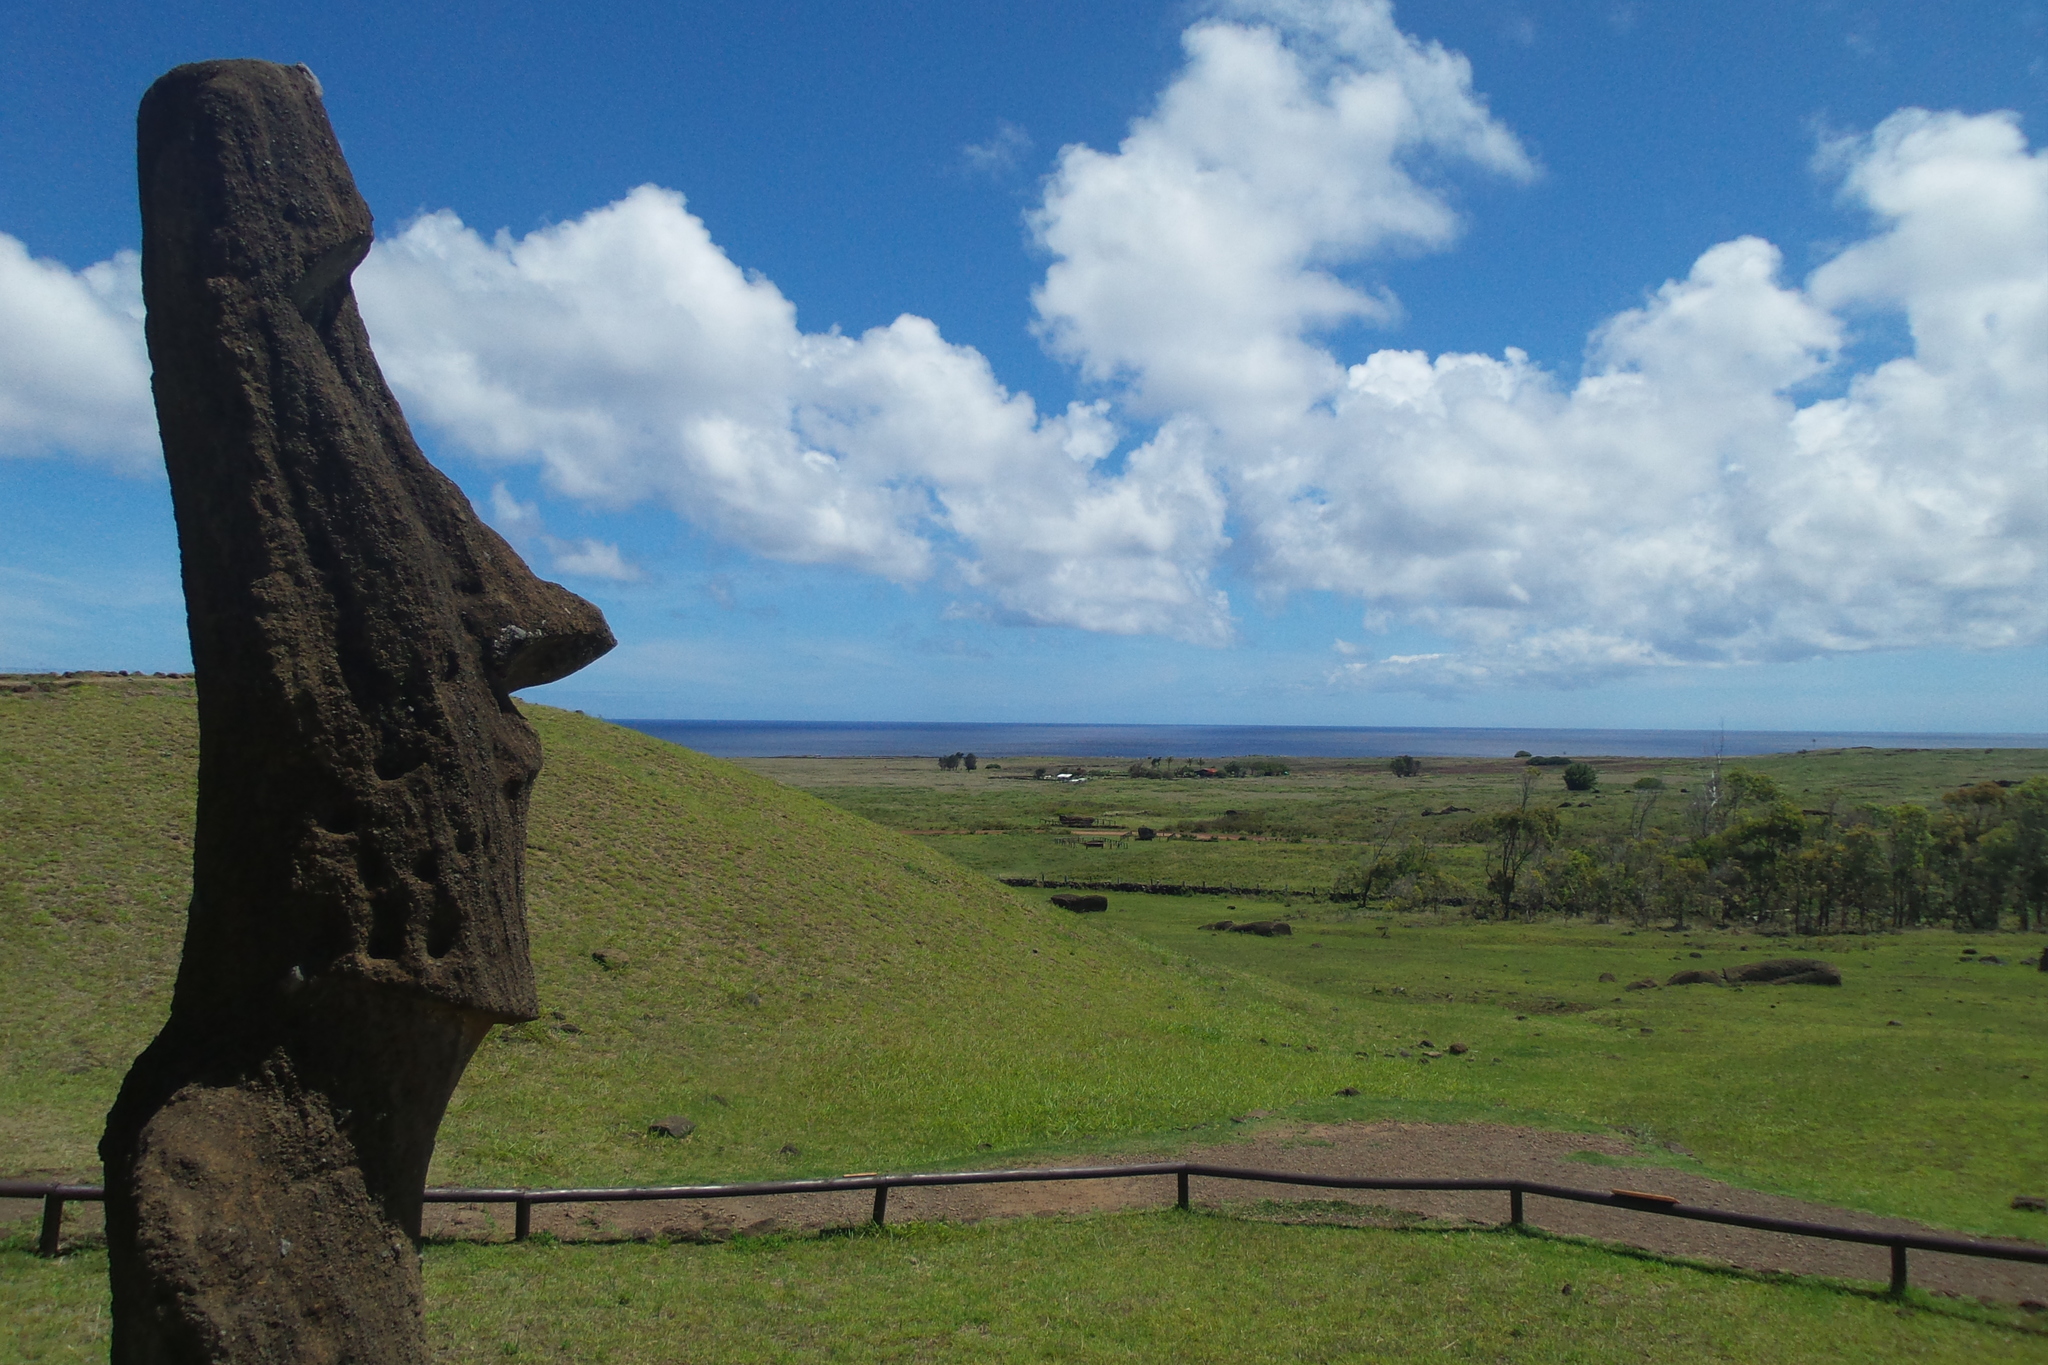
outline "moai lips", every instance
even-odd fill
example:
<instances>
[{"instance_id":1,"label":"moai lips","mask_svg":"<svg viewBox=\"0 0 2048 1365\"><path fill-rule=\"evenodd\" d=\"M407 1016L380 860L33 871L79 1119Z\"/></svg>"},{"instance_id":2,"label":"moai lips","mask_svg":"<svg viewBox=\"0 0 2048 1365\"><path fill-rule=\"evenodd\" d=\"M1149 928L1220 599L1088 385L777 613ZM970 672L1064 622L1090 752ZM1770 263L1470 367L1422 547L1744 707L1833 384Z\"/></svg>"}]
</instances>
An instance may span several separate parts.
<instances>
[{"instance_id":1,"label":"moai lips","mask_svg":"<svg viewBox=\"0 0 2048 1365\"><path fill-rule=\"evenodd\" d=\"M615 643L598 609L529 570L421 453L377 366L349 284L373 232L309 71L249 60L180 66L144 96L138 126L147 340L177 523L199 700L201 752L191 911L169 1022L129 1073L104 1136L117 1361L425 1361L417 1254L421 1189L445 1102L488 1026L537 1014L521 890L525 819L541 748L508 693L575 672Z\"/></svg>"}]
</instances>

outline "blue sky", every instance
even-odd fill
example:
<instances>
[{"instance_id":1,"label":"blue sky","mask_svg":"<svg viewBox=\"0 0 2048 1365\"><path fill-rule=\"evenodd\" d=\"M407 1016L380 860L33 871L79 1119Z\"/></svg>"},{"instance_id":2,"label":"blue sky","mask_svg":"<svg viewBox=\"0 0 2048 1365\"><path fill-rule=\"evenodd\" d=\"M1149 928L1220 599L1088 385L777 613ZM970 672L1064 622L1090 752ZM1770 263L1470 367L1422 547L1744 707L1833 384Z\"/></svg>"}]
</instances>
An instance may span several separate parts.
<instances>
[{"instance_id":1,"label":"blue sky","mask_svg":"<svg viewBox=\"0 0 2048 1365\"><path fill-rule=\"evenodd\" d=\"M2048 730L2048 160L2035 152L2048 76L2048 6L1259 2L1065 5L5 5L0 38L0 668L185 667L174 533L152 441L133 282L132 111L151 78L183 60L248 55L311 65L381 234L356 283L382 361L426 448L536 566L604 606L622 647L545 699L619 717Z\"/></svg>"}]
</instances>

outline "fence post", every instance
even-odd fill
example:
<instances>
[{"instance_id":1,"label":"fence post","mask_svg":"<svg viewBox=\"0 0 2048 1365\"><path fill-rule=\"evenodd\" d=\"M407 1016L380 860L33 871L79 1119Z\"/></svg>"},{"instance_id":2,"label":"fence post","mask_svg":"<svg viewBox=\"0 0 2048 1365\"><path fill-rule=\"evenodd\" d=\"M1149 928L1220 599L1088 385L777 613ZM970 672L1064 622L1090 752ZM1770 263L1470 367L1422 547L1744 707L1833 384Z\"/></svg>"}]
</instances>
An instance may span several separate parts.
<instances>
[{"instance_id":1,"label":"fence post","mask_svg":"<svg viewBox=\"0 0 2048 1365\"><path fill-rule=\"evenodd\" d=\"M1519 1229L1524 1223L1523 1190L1517 1186L1510 1189L1511 1202L1510 1215L1510 1223Z\"/></svg>"},{"instance_id":2,"label":"fence post","mask_svg":"<svg viewBox=\"0 0 2048 1365\"><path fill-rule=\"evenodd\" d=\"M1906 1291L1908 1284L1907 1248L1902 1244L1894 1243L1891 1248L1891 1278L1889 1292L1894 1297L1902 1296Z\"/></svg>"},{"instance_id":3,"label":"fence post","mask_svg":"<svg viewBox=\"0 0 2048 1365\"><path fill-rule=\"evenodd\" d=\"M532 1205L528 1199L521 1197L515 1201L515 1241L522 1242L529 1239L531 1231L531 1217Z\"/></svg>"},{"instance_id":4,"label":"fence post","mask_svg":"<svg viewBox=\"0 0 2048 1365\"><path fill-rule=\"evenodd\" d=\"M46 1257L56 1257L59 1253L64 1201L62 1195L52 1192L45 1195L44 1206L38 1249L39 1254Z\"/></svg>"},{"instance_id":5,"label":"fence post","mask_svg":"<svg viewBox=\"0 0 2048 1365\"><path fill-rule=\"evenodd\" d=\"M1190 1178L1188 1173L1184 1170L1177 1174L1177 1205L1180 1210L1188 1210L1190 1206Z\"/></svg>"},{"instance_id":6,"label":"fence post","mask_svg":"<svg viewBox=\"0 0 2048 1365\"><path fill-rule=\"evenodd\" d=\"M885 1221L887 1200L889 1187L885 1184L875 1186L872 1213L872 1222L878 1226L883 1225Z\"/></svg>"}]
</instances>

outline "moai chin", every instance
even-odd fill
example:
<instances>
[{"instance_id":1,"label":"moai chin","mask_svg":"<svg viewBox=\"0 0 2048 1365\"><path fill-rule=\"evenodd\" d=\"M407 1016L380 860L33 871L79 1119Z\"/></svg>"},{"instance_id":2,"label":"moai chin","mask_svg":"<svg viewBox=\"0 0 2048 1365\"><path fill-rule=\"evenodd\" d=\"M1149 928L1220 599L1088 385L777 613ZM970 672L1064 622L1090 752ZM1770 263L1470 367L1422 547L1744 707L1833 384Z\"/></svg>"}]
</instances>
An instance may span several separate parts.
<instances>
[{"instance_id":1,"label":"moai chin","mask_svg":"<svg viewBox=\"0 0 2048 1365\"><path fill-rule=\"evenodd\" d=\"M349 284L373 231L308 70L256 61L214 61L171 70L144 97L137 122L147 337L177 525L199 702L200 758L192 905L169 1021L128 1073L101 1145L107 1180L115 1362L425 1361L418 1251L423 1183L445 1103L490 1025L537 1015L521 891L525 817L541 749L508 693L573 673L615 643L597 608L535 575L420 452L377 366Z\"/></svg>"}]
</instances>

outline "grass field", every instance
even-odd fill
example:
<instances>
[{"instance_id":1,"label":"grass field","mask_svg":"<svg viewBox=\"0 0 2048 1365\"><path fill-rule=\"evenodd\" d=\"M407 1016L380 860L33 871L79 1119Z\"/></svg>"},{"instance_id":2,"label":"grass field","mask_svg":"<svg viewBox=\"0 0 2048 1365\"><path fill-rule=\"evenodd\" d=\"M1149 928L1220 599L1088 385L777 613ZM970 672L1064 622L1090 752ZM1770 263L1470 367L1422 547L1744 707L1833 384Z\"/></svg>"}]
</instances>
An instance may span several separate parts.
<instances>
[{"instance_id":1,"label":"grass field","mask_svg":"<svg viewBox=\"0 0 2048 1365\"><path fill-rule=\"evenodd\" d=\"M923 840L962 864L992 875L1283 887L1325 892L1373 839L1412 837L1432 846L1465 900L1481 896L1480 852L1463 840L1469 815L1517 804L1527 764L1511 758L1431 758L1416 777L1396 778L1381 759L1295 759L1289 776L1192 781L1123 777L1127 759L1005 759L999 772L940 771L930 759L748 759L742 766ZM1723 768L1743 767L1773 777L1791 800L1812 811L1913 803L1938 806L1940 793L1984 781L2022 781L2048 772L2048 750L1848 749L1728 759ZM1557 767L1536 770L1535 801L1559 808L1562 842L1620 834L1637 811L1636 781L1653 778L1664 785L1648 799L1647 827L1675 834L1687 830L1691 795L1713 760L1596 758L1600 785L1590 794L1567 793ZM1156 841L1123 840L1095 849L1057 823L1060 815L1089 815L1120 830L1146 824L1168 835ZM1055 771L1078 766L1098 775L1079 785L1019 778L1042 766Z\"/></svg>"},{"instance_id":2,"label":"grass field","mask_svg":"<svg viewBox=\"0 0 2048 1365\"><path fill-rule=\"evenodd\" d=\"M2039 1361L2048 1339L2024 1314L1913 1294L1901 1305L1861 1287L1672 1264L1536 1234L1366 1230L1168 1212L957 1227L928 1224L814 1237L743 1238L720 1245L429 1245L425 1256L430 1338L437 1361L523 1360L667 1365L671 1362L1331 1361L1697 1362ZM18 1361L103 1360L107 1325L103 1252L41 1262L18 1248L0 1249L0 1313L16 1326Z\"/></svg>"},{"instance_id":3,"label":"grass field","mask_svg":"<svg viewBox=\"0 0 2048 1365\"><path fill-rule=\"evenodd\" d=\"M1115 895L1109 914L1087 917L1103 934L1134 937L1182 960L1254 977L1309 1005L1268 1048L1366 1045L1356 1084L1379 1105L1392 1098L1538 1115L1541 1122L1628 1130L1647 1142L1676 1144L1713 1173L1737 1183L1986 1231L2042 1236L2043 1216L2010 1209L2011 1195L2048 1187L2048 1028L2041 1027L2048 977L2012 962L1983 967L1959 955L1964 945L2012 951L1996 937L1962 938L1946 931L1802 941L1709 931L1684 935L1572 924L1500 925L1353 915L1321 905ZM1628 991L1626 982L1780 955L1818 955L1842 967L1843 988L1680 986ZM1205 932L1195 926L1229 915L1240 919L1291 914L1295 933L1285 939ZM1425 1063L1417 1040L1472 1049Z\"/></svg>"},{"instance_id":4,"label":"grass field","mask_svg":"<svg viewBox=\"0 0 2048 1365\"><path fill-rule=\"evenodd\" d=\"M1062 786L882 765L767 769L815 794L574 714L530 708L549 755L534 801L528 887L543 1019L493 1034L456 1093L430 1178L445 1183L658 1183L944 1166L1215 1140L1253 1108L1298 1117L1476 1119L1631 1132L1692 1167L1731 1181L1976 1231L2043 1236L2042 1216L2009 1209L2013 1193L2048 1193L2048 977L2013 964L2039 943L1934 931L1810 942L1745 934L1363 913L1341 905L1115 895L1109 914L1076 917L991 881L1005 844L1081 857L1046 827L1063 810L1190 825L1286 801L1321 835L1264 842L1165 841L1085 854L1235 859L1262 885L1291 879L1285 857L1351 857L1341 832L1379 816L1426 825L1421 809L1505 802L1520 765L1433 763L1420 779L1328 764L1287 778ZM1510 1235L1374 1233L1145 1217L694 1247L432 1248L427 1262L443 1352L651 1361L677 1331L717 1359L1145 1358L1173 1330L1195 1358L1328 1359L1460 1354L1517 1360L2042 1357L2042 1338L1953 1308L1907 1315L1846 1290L1775 1285ZM182 930L195 739L190 683L135 678L0 698L0 1146L4 1174L92 1177L101 1118L130 1059L162 1021ZM1966 780L2032 776L2048 754L1798 755L1763 761L1799 799L1927 800ZM37 1263L18 1240L0 1256L0 1315L23 1326L18 1359L92 1358L97 1252ZM1620 989L1630 979L1796 952L1839 962L1844 987ZM1201 922L1286 914L1296 932L1283 940L1202 932ZM1616 792L1572 808L1570 819L1621 820L1631 798ZM649 1136L652 1120L681 1111L700 1124L685 1142ZM1551 1302L1562 1279L1612 1287L1566 1306ZM1482 1310L1445 1336L1443 1305L1532 1305ZM1471 1051L1426 1060L1421 1038ZM1300 1305L1286 1330L1261 1313ZM2006 964L1964 963L1965 946Z\"/></svg>"}]
</instances>

